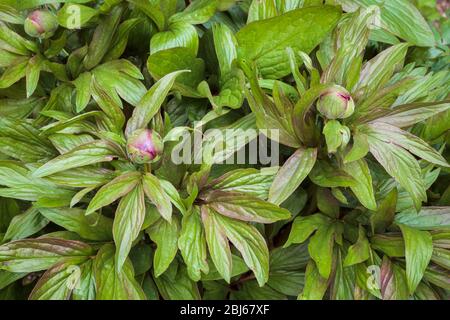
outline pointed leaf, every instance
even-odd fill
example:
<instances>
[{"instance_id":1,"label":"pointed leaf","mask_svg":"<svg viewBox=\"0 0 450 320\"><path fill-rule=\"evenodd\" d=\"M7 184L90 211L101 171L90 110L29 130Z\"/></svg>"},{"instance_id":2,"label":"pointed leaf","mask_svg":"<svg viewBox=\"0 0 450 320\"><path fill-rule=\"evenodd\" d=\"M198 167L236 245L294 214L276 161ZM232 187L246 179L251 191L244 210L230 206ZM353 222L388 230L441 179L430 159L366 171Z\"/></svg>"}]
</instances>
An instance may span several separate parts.
<instances>
[{"instance_id":1,"label":"pointed leaf","mask_svg":"<svg viewBox=\"0 0 450 320\"><path fill-rule=\"evenodd\" d=\"M146 195L150 200L157 208L162 217L170 223L172 215L172 205L170 197L168 195L164 190L158 178L148 172L147 174L143 176L143 184L144 190Z\"/></svg>"},{"instance_id":2,"label":"pointed leaf","mask_svg":"<svg viewBox=\"0 0 450 320\"><path fill-rule=\"evenodd\" d=\"M164 273L174 259L176 255L178 249L179 227L177 219L173 219L171 223L170 223L163 219L159 219L156 223L146 230L152 240L157 244L157 248L154 255L154 260L153 264L155 277L158 277Z\"/></svg>"},{"instance_id":3,"label":"pointed leaf","mask_svg":"<svg viewBox=\"0 0 450 320\"><path fill-rule=\"evenodd\" d=\"M138 183L133 190L124 196L120 201L115 214L113 230L114 241L116 245L115 267L120 271L126 260L132 246L133 242L138 236L144 221L146 211L144 193L142 185Z\"/></svg>"},{"instance_id":4,"label":"pointed leaf","mask_svg":"<svg viewBox=\"0 0 450 320\"><path fill-rule=\"evenodd\" d=\"M153 117L159 110L162 104L173 85L177 76L187 71L176 71L165 76L155 83L152 87L144 96L138 104L134 110L132 116L129 120L126 128L126 132L127 136L128 136L136 130L146 128L148 124Z\"/></svg>"},{"instance_id":5,"label":"pointed leaf","mask_svg":"<svg viewBox=\"0 0 450 320\"><path fill-rule=\"evenodd\" d=\"M278 205L284 201L299 187L302 182L308 175L315 163L317 155L317 149L313 148L304 149L300 148L289 158L279 171L273 182L269 192L269 201Z\"/></svg>"},{"instance_id":6,"label":"pointed leaf","mask_svg":"<svg viewBox=\"0 0 450 320\"><path fill-rule=\"evenodd\" d=\"M107 142L98 140L93 142L79 146L71 151L51 160L33 172L33 177L44 177L66 170L85 166L96 163L112 161L114 157L118 157L118 153L114 146Z\"/></svg>"},{"instance_id":7,"label":"pointed leaf","mask_svg":"<svg viewBox=\"0 0 450 320\"><path fill-rule=\"evenodd\" d=\"M129 172L121 175L102 187L96 194L89 204L88 208L86 210L86 216L94 212L103 207L108 205L132 191L135 187L141 180L141 172Z\"/></svg>"},{"instance_id":8,"label":"pointed leaf","mask_svg":"<svg viewBox=\"0 0 450 320\"><path fill-rule=\"evenodd\" d=\"M406 275L410 295L414 293L418 284L419 284L430 261L433 251L433 247L431 235L425 231L420 231L403 225L399 225L402 232L405 244L406 264Z\"/></svg>"}]
</instances>

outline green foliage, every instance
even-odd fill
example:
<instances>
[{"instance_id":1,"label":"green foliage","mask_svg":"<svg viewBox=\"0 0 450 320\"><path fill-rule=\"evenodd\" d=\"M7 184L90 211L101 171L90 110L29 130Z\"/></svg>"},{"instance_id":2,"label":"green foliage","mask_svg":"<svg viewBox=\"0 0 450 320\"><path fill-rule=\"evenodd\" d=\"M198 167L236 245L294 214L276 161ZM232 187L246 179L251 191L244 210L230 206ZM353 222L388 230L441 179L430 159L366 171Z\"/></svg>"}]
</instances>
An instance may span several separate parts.
<instances>
[{"instance_id":1,"label":"green foliage","mask_svg":"<svg viewBox=\"0 0 450 320\"><path fill-rule=\"evenodd\" d=\"M0 297L37 300L256 299L422 299L448 299L450 287L450 206L449 167L450 118L449 25L443 4L430 0L337 0L333 1L217 0L18 1L6 0L0 4ZM238 164L229 164L256 139L258 128L279 152L279 166L251 160L249 154ZM182 150L192 161L180 164L174 157ZM193 145L180 143L192 137Z\"/></svg>"}]
</instances>

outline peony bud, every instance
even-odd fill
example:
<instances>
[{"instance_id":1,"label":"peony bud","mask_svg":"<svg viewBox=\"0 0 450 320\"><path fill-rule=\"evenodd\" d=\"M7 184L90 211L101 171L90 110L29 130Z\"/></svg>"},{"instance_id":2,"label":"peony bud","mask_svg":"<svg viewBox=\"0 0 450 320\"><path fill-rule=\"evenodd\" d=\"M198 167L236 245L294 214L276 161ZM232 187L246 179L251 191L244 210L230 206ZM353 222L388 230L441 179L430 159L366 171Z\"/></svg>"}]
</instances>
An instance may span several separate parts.
<instances>
[{"instance_id":1,"label":"peony bud","mask_svg":"<svg viewBox=\"0 0 450 320\"><path fill-rule=\"evenodd\" d=\"M322 115L328 119L343 119L348 117L352 115L355 107L354 102L351 96L348 91L344 88L337 85L329 89L321 95L317 103L317 109Z\"/></svg>"},{"instance_id":2,"label":"peony bud","mask_svg":"<svg viewBox=\"0 0 450 320\"><path fill-rule=\"evenodd\" d=\"M157 161L162 153L163 149L163 143L161 138L157 132L150 130L146 129L142 129L136 131L129 137L127 145L127 150L129 158L132 162L140 164L149 163Z\"/></svg>"},{"instance_id":3,"label":"peony bud","mask_svg":"<svg viewBox=\"0 0 450 320\"><path fill-rule=\"evenodd\" d=\"M42 10L36 10L29 14L25 21L24 26L25 32L30 36L39 38L43 39L51 37L54 33L58 27L58 22L56 17L51 12Z\"/></svg>"}]
</instances>

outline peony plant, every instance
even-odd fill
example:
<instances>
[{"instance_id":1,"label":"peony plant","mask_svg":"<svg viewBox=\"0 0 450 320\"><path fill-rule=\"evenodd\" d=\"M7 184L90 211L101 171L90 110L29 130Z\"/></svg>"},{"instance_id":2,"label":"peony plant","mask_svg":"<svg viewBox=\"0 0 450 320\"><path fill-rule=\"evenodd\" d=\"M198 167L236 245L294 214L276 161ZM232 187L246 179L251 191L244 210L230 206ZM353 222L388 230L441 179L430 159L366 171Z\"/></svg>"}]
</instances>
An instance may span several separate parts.
<instances>
[{"instance_id":1,"label":"peony plant","mask_svg":"<svg viewBox=\"0 0 450 320\"><path fill-rule=\"evenodd\" d=\"M419 300L448 299L449 281L450 200L448 143L450 135L448 7L442 0L432 4L416 1L337 0L328 1L216 0L19 1L5 0L0 4L0 299L65 300L277 300L292 299L315 300Z\"/></svg>"}]
</instances>

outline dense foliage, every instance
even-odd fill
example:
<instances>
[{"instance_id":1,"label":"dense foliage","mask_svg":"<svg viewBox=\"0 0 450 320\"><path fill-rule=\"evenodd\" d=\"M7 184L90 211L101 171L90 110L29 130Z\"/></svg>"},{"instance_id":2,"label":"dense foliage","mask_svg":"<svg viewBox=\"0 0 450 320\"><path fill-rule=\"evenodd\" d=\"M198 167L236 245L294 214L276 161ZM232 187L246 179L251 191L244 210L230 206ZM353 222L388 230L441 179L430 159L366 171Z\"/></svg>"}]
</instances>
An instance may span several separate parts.
<instances>
[{"instance_id":1,"label":"dense foliage","mask_svg":"<svg viewBox=\"0 0 450 320\"><path fill-rule=\"evenodd\" d=\"M447 299L450 288L450 154L446 144L450 142L449 57L450 30L448 1L420 0L242 0L22 0L1 0L0 9L0 299L426 299ZM246 160L243 165L228 162L257 135L244 133L256 128L278 143L280 166ZM186 136L200 136L187 150L192 159L210 160L178 164L172 156Z\"/></svg>"}]
</instances>

